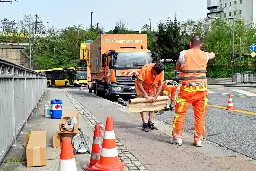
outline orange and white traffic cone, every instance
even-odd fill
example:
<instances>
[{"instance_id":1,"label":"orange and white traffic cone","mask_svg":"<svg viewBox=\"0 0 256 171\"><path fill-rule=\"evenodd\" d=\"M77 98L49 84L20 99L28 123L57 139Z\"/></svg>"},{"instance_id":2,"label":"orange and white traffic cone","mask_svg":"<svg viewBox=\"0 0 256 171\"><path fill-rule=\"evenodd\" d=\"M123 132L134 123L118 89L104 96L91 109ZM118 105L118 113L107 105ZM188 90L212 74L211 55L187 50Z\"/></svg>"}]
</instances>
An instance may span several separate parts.
<instances>
[{"instance_id":1,"label":"orange and white traffic cone","mask_svg":"<svg viewBox=\"0 0 256 171\"><path fill-rule=\"evenodd\" d=\"M90 162L89 166L84 165L86 166L82 167L85 169L83 170L89 171L93 171L92 166L96 164L99 160L100 158L100 154L101 146L100 139L101 135L100 126L99 124L96 124L95 127L93 141L92 147L92 151L91 155Z\"/></svg>"},{"instance_id":2,"label":"orange and white traffic cone","mask_svg":"<svg viewBox=\"0 0 256 171\"><path fill-rule=\"evenodd\" d=\"M228 99L228 104L226 110L235 110L234 106L233 108L232 96L233 95L229 94Z\"/></svg>"},{"instance_id":3,"label":"orange and white traffic cone","mask_svg":"<svg viewBox=\"0 0 256 171\"><path fill-rule=\"evenodd\" d=\"M65 137L63 138L62 139L61 152L60 156L59 171L77 171L77 169L74 155L73 150L72 144L71 143L71 139L69 137Z\"/></svg>"},{"instance_id":4,"label":"orange and white traffic cone","mask_svg":"<svg viewBox=\"0 0 256 171\"><path fill-rule=\"evenodd\" d=\"M124 171L124 166L125 168L126 163L120 161L118 157L118 153L116 143L116 139L114 131L113 121L111 117L107 117L105 129L104 137L102 145L100 160L92 167L93 170L98 171Z\"/></svg>"}]
</instances>

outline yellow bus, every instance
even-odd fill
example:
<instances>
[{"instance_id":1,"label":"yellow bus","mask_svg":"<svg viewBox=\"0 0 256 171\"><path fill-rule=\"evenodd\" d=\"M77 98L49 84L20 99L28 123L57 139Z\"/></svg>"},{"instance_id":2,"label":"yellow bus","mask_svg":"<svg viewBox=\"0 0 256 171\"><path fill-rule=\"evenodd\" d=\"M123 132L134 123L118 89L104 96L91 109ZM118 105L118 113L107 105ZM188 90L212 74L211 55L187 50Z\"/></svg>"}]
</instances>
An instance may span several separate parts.
<instances>
[{"instance_id":1,"label":"yellow bus","mask_svg":"<svg viewBox=\"0 0 256 171\"><path fill-rule=\"evenodd\" d=\"M67 71L63 68L53 68L52 70L51 85L57 87L71 86L70 85L70 80L69 82Z\"/></svg>"},{"instance_id":2,"label":"yellow bus","mask_svg":"<svg viewBox=\"0 0 256 171\"><path fill-rule=\"evenodd\" d=\"M74 84L73 82L74 86L76 86L87 85L88 81L87 80L87 72L86 68L82 67L78 67L74 69L76 70L75 75Z\"/></svg>"},{"instance_id":3,"label":"yellow bus","mask_svg":"<svg viewBox=\"0 0 256 171\"><path fill-rule=\"evenodd\" d=\"M46 70L44 71L46 75L47 79L47 86L50 87L52 86L52 82L55 82L51 79L53 79L52 74L53 74L53 70L51 69Z\"/></svg>"}]
</instances>

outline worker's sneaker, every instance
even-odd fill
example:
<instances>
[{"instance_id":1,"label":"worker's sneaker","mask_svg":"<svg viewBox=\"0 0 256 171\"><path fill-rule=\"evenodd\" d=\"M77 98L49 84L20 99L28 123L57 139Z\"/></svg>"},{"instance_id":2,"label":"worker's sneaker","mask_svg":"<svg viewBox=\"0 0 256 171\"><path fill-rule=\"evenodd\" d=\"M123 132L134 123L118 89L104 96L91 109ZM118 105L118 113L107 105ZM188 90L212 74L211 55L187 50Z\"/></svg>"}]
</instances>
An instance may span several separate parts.
<instances>
[{"instance_id":1,"label":"worker's sneaker","mask_svg":"<svg viewBox=\"0 0 256 171\"><path fill-rule=\"evenodd\" d=\"M175 144L179 145L180 147L182 144L182 138L180 137L177 138L173 137L173 139L172 143Z\"/></svg>"},{"instance_id":2,"label":"worker's sneaker","mask_svg":"<svg viewBox=\"0 0 256 171\"><path fill-rule=\"evenodd\" d=\"M154 122L153 124L150 120L148 123L148 127L152 130L157 130L159 129L154 126Z\"/></svg>"},{"instance_id":3,"label":"worker's sneaker","mask_svg":"<svg viewBox=\"0 0 256 171\"><path fill-rule=\"evenodd\" d=\"M194 142L194 145L197 147L202 147L202 140L198 140L197 142Z\"/></svg>"},{"instance_id":4,"label":"worker's sneaker","mask_svg":"<svg viewBox=\"0 0 256 171\"><path fill-rule=\"evenodd\" d=\"M174 110L174 108L171 104L169 109L172 111Z\"/></svg>"},{"instance_id":5,"label":"worker's sneaker","mask_svg":"<svg viewBox=\"0 0 256 171\"><path fill-rule=\"evenodd\" d=\"M149 125L148 127L148 123L143 123L143 125L142 130L146 132L149 132L150 130Z\"/></svg>"}]
</instances>

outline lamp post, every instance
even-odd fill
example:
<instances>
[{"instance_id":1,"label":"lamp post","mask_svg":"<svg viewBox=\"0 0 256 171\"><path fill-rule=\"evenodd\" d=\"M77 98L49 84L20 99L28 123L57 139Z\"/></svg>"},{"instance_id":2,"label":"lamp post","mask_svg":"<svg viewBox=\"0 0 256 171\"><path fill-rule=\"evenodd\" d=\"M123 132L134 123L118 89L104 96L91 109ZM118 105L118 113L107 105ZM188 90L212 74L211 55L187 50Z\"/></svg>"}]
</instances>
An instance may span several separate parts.
<instances>
[{"instance_id":1,"label":"lamp post","mask_svg":"<svg viewBox=\"0 0 256 171\"><path fill-rule=\"evenodd\" d=\"M92 29L92 20L93 12L91 12L91 31Z\"/></svg>"},{"instance_id":2,"label":"lamp post","mask_svg":"<svg viewBox=\"0 0 256 171\"><path fill-rule=\"evenodd\" d=\"M150 28L150 33L151 31L151 18L149 20L150 22L150 26L149 24Z\"/></svg>"},{"instance_id":3,"label":"lamp post","mask_svg":"<svg viewBox=\"0 0 256 171\"><path fill-rule=\"evenodd\" d=\"M12 0L0 0L0 2L7 3L8 3L12 4ZM14 0L17 2L19 2L19 0Z\"/></svg>"}]
</instances>

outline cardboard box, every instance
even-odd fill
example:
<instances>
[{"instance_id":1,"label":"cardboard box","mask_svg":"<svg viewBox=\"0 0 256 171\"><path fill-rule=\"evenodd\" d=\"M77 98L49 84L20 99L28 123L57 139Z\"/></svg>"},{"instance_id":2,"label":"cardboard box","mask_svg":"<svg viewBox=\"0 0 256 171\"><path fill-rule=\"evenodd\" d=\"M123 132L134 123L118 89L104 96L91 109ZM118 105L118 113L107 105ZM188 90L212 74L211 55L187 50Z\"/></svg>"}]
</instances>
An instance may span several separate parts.
<instances>
[{"instance_id":1,"label":"cardboard box","mask_svg":"<svg viewBox=\"0 0 256 171\"><path fill-rule=\"evenodd\" d=\"M46 166L46 131L31 131L31 133L29 134L25 134L26 153L27 163L27 167L38 166Z\"/></svg>"},{"instance_id":2,"label":"cardboard box","mask_svg":"<svg viewBox=\"0 0 256 171\"><path fill-rule=\"evenodd\" d=\"M70 117L76 117L78 123L74 125L74 130L72 131L73 133L78 133L79 123L79 118L80 120L79 116L79 112L72 112L67 114L66 114L62 116L61 121L61 123L59 125L59 130L60 132L58 133L70 133L72 132L71 131L69 131L63 130L62 125L65 124Z\"/></svg>"}]
</instances>

